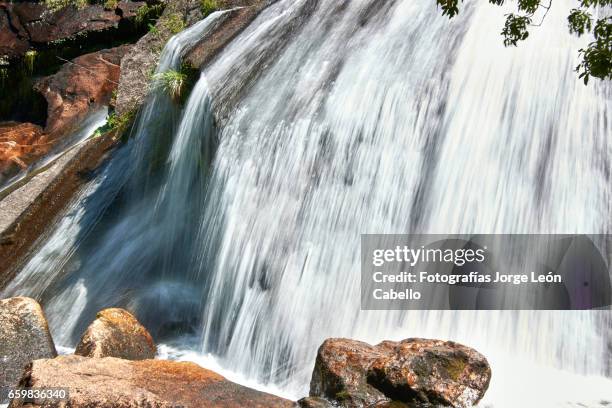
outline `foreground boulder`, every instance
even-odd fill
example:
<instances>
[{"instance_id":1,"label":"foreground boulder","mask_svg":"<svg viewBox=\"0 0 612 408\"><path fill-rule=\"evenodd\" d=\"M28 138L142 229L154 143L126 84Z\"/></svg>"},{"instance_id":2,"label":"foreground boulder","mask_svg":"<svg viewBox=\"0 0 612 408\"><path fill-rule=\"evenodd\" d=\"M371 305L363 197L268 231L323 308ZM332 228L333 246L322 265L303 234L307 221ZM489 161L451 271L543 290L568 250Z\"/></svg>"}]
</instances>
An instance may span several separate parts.
<instances>
[{"instance_id":1,"label":"foreground boulder","mask_svg":"<svg viewBox=\"0 0 612 408\"><path fill-rule=\"evenodd\" d=\"M333 404L345 407L388 406L392 403L401 402L410 407L417 407L426 404L464 408L474 406L484 395L491 379L491 370L485 357L471 348L452 342L422 339L408 339L398 342L386 341L374 346L361 342L345 339L327 339L319 349L311 382L310 396L325 399ZM317 406L322 403L319 399L308 398L301 401L302 406Z\"/></svg>"},{"instance_id":2,"label":"foreground boulder","mask_svg":"<svg viewBox=\"0 0 612 408\"><path fill-rule=\"evenodd\" d=\"M156 352L156 347L150 334L138 321L135 317L125 310L117 308L111 308L100 311L95 319L84 333L74 353L86 357L115 357L130 360L154 359Z\"/></svg>"},{"instance_id":3,"label":"foreground boulder","mask_svg":"<svg viewBox=\"0 0 612 408\"><path fill-rule=\"evenodd\" d=\"M208 408L213 407L234 408L251 407L271 408L296 406L293 402L232 383L221 376L192 363L157 360L131 361L112 358L93 359L73 355L44 360L37 360L32 363L21 381L21 386L46 388L53 387L67 387L69 391L69 401L44 401L44 407L53 407L68 406L74 408L95 407L99 408L162 407ZM13 401L10 408L26 406L21 401ZM29 407L43 406L43 401L34 401Z\"/></svg>"},{"instance_id":4,"label":"foreground boulder","mask_svg":"<svg viewBox=\"0 0 612 408\"><path fill-rule=\"evenodd\" d=\"M363 342L347 339L328 339L323 343L318 352L310 386L310 396L315 397L323 397L333 401L337 401L347 406L373 406L377 403L389 400L384 393L367 382L367 371L376 359L384 357L383 352L376 347Z\"/></svg>"},{"instance_id":5,"label":"foreground boulder","mask_svg":"<svg viewBox=\"0 0 612 408\"><path fill-rule=\"evenodd\" d=\"M33 299L22 297L0 300L0 388L16 386L23 374L25 368L33 359L51 358L57 355L53 341L51 337L46 319L40 305ZM0 401L1 404L7 401Z\"/></svg>"}]
</instances>

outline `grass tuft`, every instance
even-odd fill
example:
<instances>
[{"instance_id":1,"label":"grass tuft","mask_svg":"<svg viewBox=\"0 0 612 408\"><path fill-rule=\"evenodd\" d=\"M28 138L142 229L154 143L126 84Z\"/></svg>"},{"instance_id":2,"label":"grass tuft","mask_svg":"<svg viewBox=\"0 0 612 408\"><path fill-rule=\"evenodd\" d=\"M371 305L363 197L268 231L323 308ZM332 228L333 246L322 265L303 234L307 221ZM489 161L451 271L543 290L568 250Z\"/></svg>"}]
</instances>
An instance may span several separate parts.
<instances>
[{"instance_id":1,"label":"grass tuft","mask_svg":"<svg viewBox=\"0 0 612 408\"><path fill-rule=\"evenodd\" d=\"M154 89L162 89L172 100L177 102L180 101L184 91L188 82L188 76L186 73L173 70L170 70L165 72L154 74L152 78L153 80L153 85Z\"/></svg>"},{"instance_id":2,"label":"grass tuft","mask_svg":"<svg viewBox=\"0 0 612 408\"><path fill-rule=\"evenodd\" d=\"M219 10L220 6L218 1L216 0L200 0L200 9L204 17L205 17L218 10Z\"/></svg>"}]
</instances>

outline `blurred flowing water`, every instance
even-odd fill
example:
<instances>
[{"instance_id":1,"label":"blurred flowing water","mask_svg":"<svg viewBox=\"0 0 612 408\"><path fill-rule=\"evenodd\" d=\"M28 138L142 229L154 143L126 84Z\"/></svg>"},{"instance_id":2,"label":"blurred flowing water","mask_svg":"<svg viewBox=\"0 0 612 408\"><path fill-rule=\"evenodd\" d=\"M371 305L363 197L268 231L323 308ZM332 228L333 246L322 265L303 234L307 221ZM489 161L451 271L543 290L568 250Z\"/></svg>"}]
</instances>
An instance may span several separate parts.
<instances>
[{"instance_id":1,"label":"blurred flowing water","mask_svg":"<svg viewBox=\"0 0 612 408\"><path fill-rule=\"evenodd\" d=\"M494 377L482 407L602 407L612 401L612 322L610 310L579 312L476 312L360 311L359 254L361 233L611 233L612 187L610 183L612 87L596 81L584 87L573 71L579 49L587 40L569 36L564 16L571 4L557 1L541 27L534 28L528 41L515 49L503 49L499 33L506 10L483 3L466 2L461 15L449 22L431 2L356 0L347 1L281 0L270 5L204 71L182 110L160 92L154 92L143 109L134 136L84 190L3 296L25 293L43 300L56 339L63 345L73 345L96 311L107 306L124 306L135 312L163 345L165 355L207 363L296 398L306 394L317 347L326 337L350 337L372 342L410 337L430 337L455 340L477 348L490 359ZM177 65L180 55L225 15L219 12L173 39L166 48L158 72Z\"/></svg>"}]
</instances>

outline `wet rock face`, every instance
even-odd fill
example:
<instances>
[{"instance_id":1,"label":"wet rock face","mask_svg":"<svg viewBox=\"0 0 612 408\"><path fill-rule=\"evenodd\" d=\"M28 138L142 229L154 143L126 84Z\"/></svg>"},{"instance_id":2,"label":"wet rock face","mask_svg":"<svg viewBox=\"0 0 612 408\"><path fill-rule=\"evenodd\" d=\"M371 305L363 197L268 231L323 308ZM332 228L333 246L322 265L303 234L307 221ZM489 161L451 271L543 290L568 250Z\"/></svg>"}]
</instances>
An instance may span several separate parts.
<instances>
[{"instance_id":1,"label":"wet rock face","mask_svg":"<svg viewBox=\"0 0 612 408\"><path fill-rule=\"evenodd\" d=\"M48 107L48 115L45 130L52 140L71 130L89 113L91 108L97 107L108 104L119 80L120 63L124 55L132 48L128 44L116 48L99 51L81 56L62 66L58 73L44 78L35 85L35 89L43 95L47 101Z\"/></svg>"},{"instance_id":2,"label":"wet rock face","mask_svg":"<svg viewBox=\"0 0 612 408\"><path fill-rule=\"evenodd\" d=\"M87 357L115 357L130 360L141 360L154 358L156 353L156 347L150 334L137 320L133 315L122 309L113 308L100 311L94 320L85 332L75 350L75 354Z\"/></svg>"},{"instance_id":3,"label":"wet rock face","mask_svg":"<svg viewBox=\"0 0 612 408\"><path fill-rule=\"evenodd\" d=\"M485 357L471 348L452 342L423 339L408 339L398 342L385 341L375 346L345 339L327 339L319 350L312 379L310 393L311 397L321 397L341 406L347 407L386 406L400 402L410 407L441 405L462 408L474 406L484 395L491 379L491 370Z\"/></svg>"},{"instance_id":4,"label":"wet rock face","mask_svg":"<svg viewBox=\"0 0 612 408\"><path fill-rule=\"evenodd\" d=\"M0 3L0 60L3 56L7 61L13 59L23 56L30 46L27 38L27 34L19 22L20 21L14 19L14 15L11 11L13 6L9 4Z\"/></svg>"},{"instance_id":5,"label":"wet rock face","mask_svg":"<svg viewBox=\"0 0 612 408\"><path fill-rule=\"evenodd\" d=\"M44 358L51 358L57 355L55 347L49 331L46 319L40 305L33 299L22 297L0 300L0 387L12 387L16 386L23 374L26 367L32 360ZM0 401L1 404L7 401Z\"/></svg>"},{"instance_id":6,"label":"wet rock face","mask_svg":"<svg viewBox=\"0 0 612 408\"><path fill-rule=\"evenodd\" d=\"M228 13L227 19L211 32L209 36L198 43L185 55L184 60L193 67L202 68L208 63L235 37L256 18L259 13L269 4L264 0L226 0L222 3L223 9L231 9Z\"/></svg>"},{"instance_id":7,"label":"wet rock face","mask_svg":"<svg viewBox=\"0 0 612 408\"><path fill-rule=\"evenodd\" d=\"M69 406L75 408L95 407L102 408L158 407L159 408L182 407L205 408L213 407L226 408L241 408L245 407L262 408L291 407L296 406L293 402L232 383L214 372L204 369L193 363L157 360L132 361L110 358L92 359L74 355L34 361L21 381L21 385L35 387L69 387L69 401L52 403L46 402L45 407ZM17 401L11 404L11 408L25 406ZM27 406L34 407L42 406L42 400Z\"/></svg>"}]
</instances>

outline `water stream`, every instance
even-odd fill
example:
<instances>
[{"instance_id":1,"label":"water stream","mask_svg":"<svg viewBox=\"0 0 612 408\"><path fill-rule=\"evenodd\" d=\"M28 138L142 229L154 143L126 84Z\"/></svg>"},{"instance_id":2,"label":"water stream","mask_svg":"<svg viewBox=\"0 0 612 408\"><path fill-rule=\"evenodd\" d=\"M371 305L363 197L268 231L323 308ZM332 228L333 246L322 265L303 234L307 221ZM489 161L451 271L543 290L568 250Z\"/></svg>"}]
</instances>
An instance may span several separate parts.
<instances>
[{"instance_id":1,"label":"water stream","mask_svg":"<svg viewBox=\"0 0 612 408\"><path fill-rule=\"evenodd\" d=\"M481 2L468 2L460 16L449 23L432 2L356 0L347 1L279 0L267 8L204 71L182 110L160 91L150 95L131 139L96 176L3 295L27 294L43 301L55 339L62 345L72 346L98 309L121 305L135 312L161 343L164 354L215 365L243 380L262 384L294 399L306 395L316 349L324 338L344 336L372 342L410 337L448 338L475 347L488 357L495 373L482 407L600 407L612 400L612 320L610 310L579 312L473 312L361 311L359 303L359 247L361 233L611 233L612 188L610 182L612 87L604 83L582 84L573 71L582 40L569 36L564 18L569 2L556 2L542 27L533 30L529 40L516 49L504 49L498 35L506 10ZM182 53L225 15L219 12L175 37L165 48L158 73L178 65Z\"/></svg>"}]
</instances>

